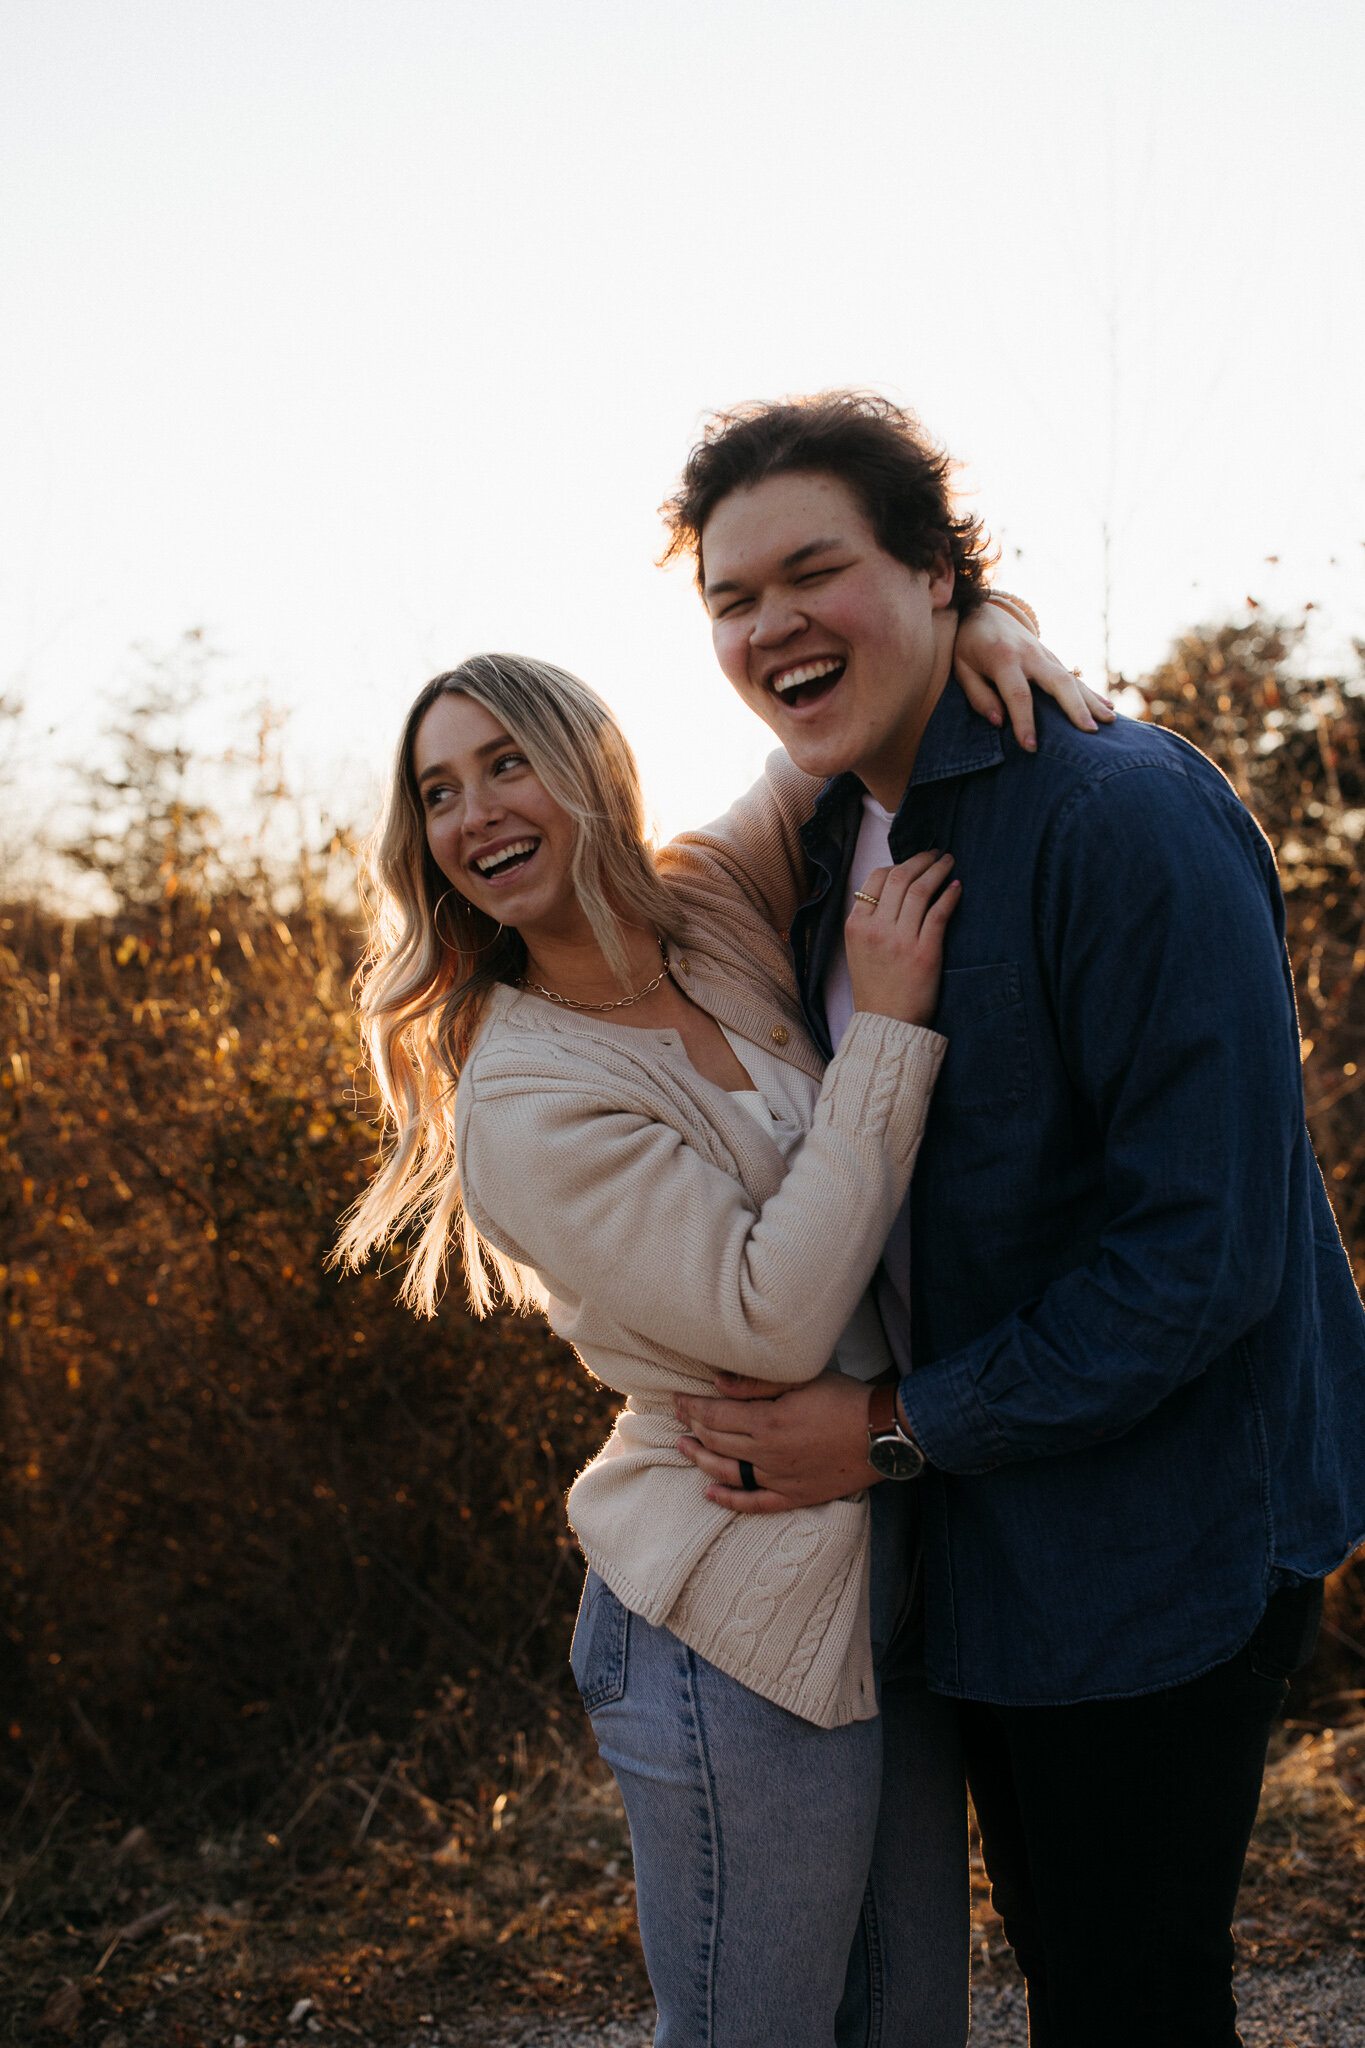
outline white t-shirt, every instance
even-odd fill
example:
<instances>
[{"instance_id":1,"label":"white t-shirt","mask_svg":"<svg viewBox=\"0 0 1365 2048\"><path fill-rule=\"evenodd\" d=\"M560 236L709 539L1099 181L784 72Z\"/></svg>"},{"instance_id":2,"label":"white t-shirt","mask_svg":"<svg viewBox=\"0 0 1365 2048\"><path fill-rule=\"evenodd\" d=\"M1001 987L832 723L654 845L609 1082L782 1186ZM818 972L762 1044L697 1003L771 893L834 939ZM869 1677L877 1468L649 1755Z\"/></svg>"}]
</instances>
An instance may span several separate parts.
<instances>
[{"instance_id":1,"label":"white t-shirt","mask_svg":"<svg viewBox=\"0 0 1365 2048\"><path fill-rule=\"evenodd\" d=\"M871 1292L876 1294L884 1323L898 1334L904 1356L908 1353L910 1252L909 1203L907 1196L892 1226ZM888 838L895 817L866 792L861 803L863 814L845 892L844 917L852 913L855 890L861 889L874 869L894 865ZM826 970L823 991L831 1044L836 1050L854 1012L853 991L841 932Z\"/></svg>"},{"instance_id":2,"label":"white t-shirt","mask_svg":"<svg viewBox=\"0 0 1365 2048\"><path fill-rule=\"evenodd\" d=\"M852 913L855 892L863 888L869 875L878 868L893 865L888 838L895 815L886 810L869 794L865 793L862 802L863 815L845 892L843 911L845 919ZM854 1002L846 956L841 938L830 958L823 989L831 1046L837 1048L854 1012Z\"/></svg>"}]
</instances>

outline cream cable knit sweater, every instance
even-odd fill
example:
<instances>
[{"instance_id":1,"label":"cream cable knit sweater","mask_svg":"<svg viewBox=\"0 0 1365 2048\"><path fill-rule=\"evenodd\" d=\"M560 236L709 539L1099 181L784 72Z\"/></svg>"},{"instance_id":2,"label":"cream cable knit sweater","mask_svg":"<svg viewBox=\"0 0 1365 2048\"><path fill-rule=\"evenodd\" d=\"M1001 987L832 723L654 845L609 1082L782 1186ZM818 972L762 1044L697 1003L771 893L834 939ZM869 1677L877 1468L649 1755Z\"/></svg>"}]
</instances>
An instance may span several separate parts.
<instances>
[{"instance_id":1,"label":"cream cable knit sweater","mask_svg":"<svg viewBox=\"0 0 1365 2048\"><path fill-rule=\"evenodd\" d=\"M671 1394L709 1387L718 1368L794 1383L821 1372L867 1284L909 1180L945 1042L931 1031L866 1013L856 1015L825 1075L812 1129L790 1170L748 1111L694 1070L677 1034L579 1016L507 987L494 991L458 1087L457 1134L465 1203L478 1230L504 1253L539 1272L549 1294L548 1318L593 1374L628 1398L608 1442L571 1488L568 1513L587 1558L629 1609L663 1626L752 1690L825 1727L875 1714L867 1612L868 1515L865 1495L773 1517L741 1517L705 1499L706 1478L678 1453ZM775 793L770 780L707 832L669 848L663 864L684 908L685 941L670 947L670 965L695 1002L745 1037L818 1077L822 1062L801 1024L785 948L735 866L755 832L787 841L746 848L770 877L796 871L788 827L811 798L804 776Z\"/></svg>"}]
</instances>

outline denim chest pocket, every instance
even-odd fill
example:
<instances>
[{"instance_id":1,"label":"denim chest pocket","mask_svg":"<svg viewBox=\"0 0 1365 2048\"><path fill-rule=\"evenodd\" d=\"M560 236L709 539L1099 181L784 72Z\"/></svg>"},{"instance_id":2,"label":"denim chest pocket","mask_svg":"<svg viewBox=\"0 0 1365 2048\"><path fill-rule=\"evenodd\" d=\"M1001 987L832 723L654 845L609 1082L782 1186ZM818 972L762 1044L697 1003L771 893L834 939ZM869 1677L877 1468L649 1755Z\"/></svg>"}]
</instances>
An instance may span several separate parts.
<instances>
[{"instance_id":1,"label":"denim chest pocket","mask_svg":"<svg viewBox=\"0 0 1365 2048\"><path fill-rule=\"evenodd\" d=\"M571 1669L586 1712L590 1713L623 1697L626 1684L629 1612L595 1571L588 1570L572 1639L570 1655Z\"/></svg>"},{"instance_id":2,"label":"denim chest pocket","mask_svg":"<svg viewBox=\"0 0 1365 2048\"><path fill-rule=\"evenodd\" d=\"M1021 972L1016 963L1005 963L944 970L935 1027L949 1042L935 1092L934 1103L959 1113L998 1114L1020 1106L1032 1091L1032 1068Z\"/></svg>"}]
</instances>

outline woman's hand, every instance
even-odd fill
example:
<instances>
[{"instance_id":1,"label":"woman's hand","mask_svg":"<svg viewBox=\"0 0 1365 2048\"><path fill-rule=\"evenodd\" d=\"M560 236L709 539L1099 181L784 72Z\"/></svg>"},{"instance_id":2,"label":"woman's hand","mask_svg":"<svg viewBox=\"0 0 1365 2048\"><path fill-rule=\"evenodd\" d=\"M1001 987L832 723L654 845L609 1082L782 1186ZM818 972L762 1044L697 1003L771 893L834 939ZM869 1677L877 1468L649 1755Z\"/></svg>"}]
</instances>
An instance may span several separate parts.
<instances>
[{"instance_id":1,"label":"woman's hand","mask_svg":"<svg viewBox=\"0 0 1365 2048\"><path fill-rule=\"evenodd\" d=\"M868 876L843 930L855 1008L918 1024L928 1024L937 1005L942 966L943 937L947 922L960 899L961 884L949 880L953 857L926 851L892 868L880 868Z\"/></svg>"},{"instance_id":2,"label":"woman's hand","mask_svg":"<svg viewBox=\"0 0 1365 2048\"><path fill-rule=\"evenodd\" d=\"M1002 605L986 602L959 625L954 650L954 672L973 709L998 726L1007 711L1018 743L1031 752L1037 746L1030 683L1035 684L1056 701L1074 725L1084 730L1097 731L1097 721L1112 722L1116 714L1106 698L1090 690Z\"/></svg>"}]
</instances>

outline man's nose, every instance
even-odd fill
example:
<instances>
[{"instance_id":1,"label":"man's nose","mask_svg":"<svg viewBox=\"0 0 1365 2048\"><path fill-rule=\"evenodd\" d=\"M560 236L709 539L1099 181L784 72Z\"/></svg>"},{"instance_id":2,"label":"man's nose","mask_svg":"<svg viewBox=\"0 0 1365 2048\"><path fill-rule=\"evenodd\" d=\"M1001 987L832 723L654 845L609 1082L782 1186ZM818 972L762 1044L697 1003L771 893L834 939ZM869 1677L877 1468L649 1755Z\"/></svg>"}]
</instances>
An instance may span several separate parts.
<instances>
[{"instance_id":1,"label":"man's nose","mask_svg":"<svg viewBox=\"0 0 1365 2048\"><path fill-rule=\"evenodd\" d=\"M793 591L776 590L762 595L753 619L751 634L751 643L762 648L779 645L806 627L808 620Z\"/></svg>"}]
</instances>

